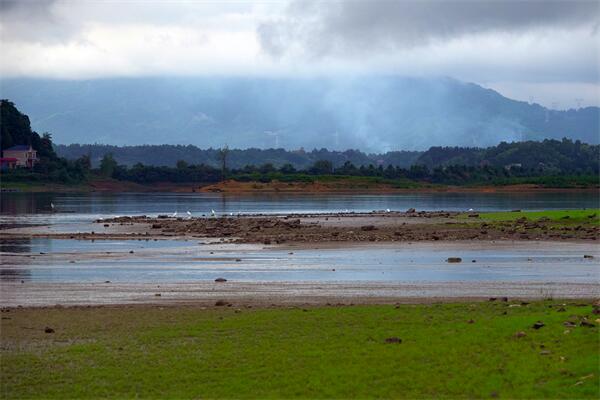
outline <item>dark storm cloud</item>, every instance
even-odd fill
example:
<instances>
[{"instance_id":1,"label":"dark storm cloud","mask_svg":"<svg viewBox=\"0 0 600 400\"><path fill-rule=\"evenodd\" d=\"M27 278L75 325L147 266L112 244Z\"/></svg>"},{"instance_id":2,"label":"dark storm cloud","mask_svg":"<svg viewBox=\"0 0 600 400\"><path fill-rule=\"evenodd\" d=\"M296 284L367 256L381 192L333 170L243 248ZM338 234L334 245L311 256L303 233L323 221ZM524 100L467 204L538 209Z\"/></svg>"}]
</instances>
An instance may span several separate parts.
<instances>
[{"instance_id":1,"label":"dark storm cloud","mask_svg":"<svg viewBox=\"0 0 600 400\"><path fill-rule=\"evenodd\" d=\"M339 2L297 1L291 4L283 17L261 23L256 30L263 50L274 56L299 51L309 56L344 55L351 53L360 55L385 50L415 47L437 41L443 41L471 34L501 32L517 32L535 28L570 29L586 26L592 35L600 20L600 1L511 1L481 0L473 1L457 0L393 1L377 0L372 1L343 1Z\"/></svg>"}]
</instances>

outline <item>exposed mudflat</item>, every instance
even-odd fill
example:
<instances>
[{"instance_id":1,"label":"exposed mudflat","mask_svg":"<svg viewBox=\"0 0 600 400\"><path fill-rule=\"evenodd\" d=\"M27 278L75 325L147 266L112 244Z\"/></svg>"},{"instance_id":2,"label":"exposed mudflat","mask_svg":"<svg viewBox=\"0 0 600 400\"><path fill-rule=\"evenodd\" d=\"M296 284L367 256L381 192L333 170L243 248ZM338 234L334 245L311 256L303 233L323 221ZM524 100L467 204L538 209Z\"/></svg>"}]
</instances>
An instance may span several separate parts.
<instances>
[{"instance_id":1,"label":"exposed mudflat","mask_svg":"<svg viewBox=\"0 0 600 400\"><path fill-rule=\"evenodd\" d=\"M51 230L46 225L0 230L0 239L5 241L47 238L103 241L125 240L127 244L121 249L92 248L74 251L53 249L49 255L43 250L21 254L5 252L2 263L10 273L20 274L27 270L33 272L30 278L13 278L0 280L0 303L4 306L92 305L97 304L172 304L196 303L212 305L219 300L233 304L261 305L413 302L470 299L484 299L503 296L525 298L592 298L600 296L599 270L585 272L584 278L531 279L532 268L527 269L529 275L506 280L482 277L475 281L466 281L462 278L419 282L396 279L389 275L398 265L420 274L426 269L411 265L411 260L400 262L395 254L389 261L369 258L367 263L373 267L362 273L348 262L338 268L337 274L380 273L382 281L377 277L364 281L333 280L323 270L324 260L311 271L310 263L295 261L294 249L337 249L342 252L353 246L370 247L378 257L385 257L383 252L377 252L377 246L407 246L412 243L439 248L453 246L448 257L460 255L458 250L474 251L479 245L497 249L517 243L533 248L539 243L545 243L553 249L562 246L588 246L577 251L577 257L597 265L598 255L592 251L600 235L600 227L590 223L579 225L547 220L528 220L523 218L504 222L487 222L474 213L442 212L409 212L254 215L234 215L215 217L129 216L98 220L75 232ZM149 274L149 280L137 281L128 276L121 281L82 281L83 274L94 274L95 268L103 274L112 268L120 274L140 274L142 270ZM257 255L262 259L253 268L251 254L222 254L207 247L207 243L235 246L237 251L276 250L284 254ZM132 248L132 243L159 242L169 239L187 240L193 249L149 247ZM213 282L219 271L210 268L230 268L221 272L266 276L258 281L249 281L242 278L221 283ZM316 279L309 282L274 279L274 273L293 273L302 267L302 274L316 274ZM68 268L75 272L61 283L47 280L48 276L64 274ZM189 274L190 279L178 281L161 277L174 273ZM580 262L558 256L552 267ZM469 266L459 264L455 267L463 272L480 263L468 258ZM493 259L487 268L497 268L505 273L504 264L493 264ZM263 275L263 264L270 268L269 275ZM446 259L432 260L430 267ZM566 272L582 273L576 267ZM549 262L544 255L538 263ZM522 268L517 262L509 268ZM335 271L330 264L325 271ZM390 264L380 268L381 262Z\"/></svg>"},{"instance_id":2,"label":"exposed mudflat","mask_svg":"<svg viewBox=\"0 0 600 400\"><path fill-rule=\"evenodd\" d=\"M249 283L228 282L220 283L215 282L175 283L160 284L102 283L85 284L77 283L42 283L26 284L2 282L0 286L2 307L26 306L140 304L174 305L187 304L215 305L219 299L227 304L238 305L274 306L311 304L315 305L336 304L376 304L404 302L409 303L472 300L486 300L492 297L504 297L524 299L566 298L600 298L600 283L587 284L519 282L428 282L404 284L400 283L305 283L271 282Z\"/></svg>"},{"instance_id":3,"label":"exposed mudflat","mask_svg":"<svg viewBox=\"0 0 600 400\"><path fill-rule=\"evenodd\" d=\"M223 238L236 243L255 243L274 244L308 242L375 242L483 240L597 240L600 236L600 227L588 225L564 226L548 221L522 219L514 221L489 223L478 219L478 213L469 214L452 212L413 212L401 212L330 214L298 214L278 216L235 216L215 218L171 218L167 216L152 218L144 216L115 218L98 222L107 228L115 225L123 227L128 225L140 235L154 236L159 235Z\"/></svg>"},{"instance_id":4,"label":"exposed mudflat","mask_svg":"<svg viewBox=\"0 0 600 400\"><path fill-rule=\"evenodd\" d=\"M56 232L44 227L34 227L0 230L0 238L23 237L40 237L66 239L134 239L176 238L214 238L225 242L274 244L340 242L386 242L496 240L597 241L600 237L600 227L592 225L572 225L558 224L554 221L520 219L515 221L497 222L487 222L479 219L477 213L437 212L387 212L315 214L265 215L243 215L222 217L176 218L165 215L157 217L139 216L127 216L98 220L89 231L67 232Z\"/></svg>"}]
</instances>

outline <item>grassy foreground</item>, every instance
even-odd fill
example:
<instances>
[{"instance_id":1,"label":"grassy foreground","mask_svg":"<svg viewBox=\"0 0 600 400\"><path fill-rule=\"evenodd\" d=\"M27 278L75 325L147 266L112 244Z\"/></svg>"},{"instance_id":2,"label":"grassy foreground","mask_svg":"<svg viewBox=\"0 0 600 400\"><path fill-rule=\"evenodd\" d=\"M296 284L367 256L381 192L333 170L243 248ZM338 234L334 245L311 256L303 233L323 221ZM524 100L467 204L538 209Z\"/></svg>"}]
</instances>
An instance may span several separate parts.
<instances>
[{"instance_id":1,"label":"grassy foreground","mask_svg":"<svg viewBox=\"0 0 600 400\"><path fill-rule=\"evenodd\" d=\"M2 313L1 356L1 394L3 398L216 398L362 398L387 397L420 398L598 398L600 365L598 324L589 301L582 304L549 301L526 304L496 301L479 303L363 306L253 309L230 307L154 307L150 306L83 308L17 309ZM584 315L596 326L580 326ZM540 320L546 325L537 330L531 327ZM386 343L387 338L400 338L401 342ZM45 326L53 328L55 333L44 333ZM574 327L565 326L565 321L573 321Z\"/></svg>"},{"instance_id":2,"label":"grassy foreground","mask_svg":"<svg viewBox=\"0 0 600 400\"><path fill-rule=\"evenodd\" d=\"M537 220L545 218L554 222L560 222L564 224L600 224L600 209L588 209L584 210L556 210L534 211L502 212L481 213L480 218L492 221L514 221L521 218L526 218L530 220Z\"/></svg>"}]
</instances>

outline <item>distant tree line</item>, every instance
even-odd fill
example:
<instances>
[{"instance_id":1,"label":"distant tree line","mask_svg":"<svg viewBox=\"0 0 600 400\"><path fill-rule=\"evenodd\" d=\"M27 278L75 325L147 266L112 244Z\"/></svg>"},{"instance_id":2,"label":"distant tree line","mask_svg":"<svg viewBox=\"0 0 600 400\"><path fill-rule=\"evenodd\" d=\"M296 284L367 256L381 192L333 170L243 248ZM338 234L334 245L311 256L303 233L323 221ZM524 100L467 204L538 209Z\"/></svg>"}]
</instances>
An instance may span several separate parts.
<instances>
[{"instance_id":1,"label":"distant tree line","mask_svg":"<svg viewBox=\"0 0 600 400\"><path fill-rule=\"evenodd\" d=\"M439 166L431 169L425 165L415 165L405 168L389 165L385 167L381 165L356 166L348 161L337 168L328 160L319 160L307 169L296 169L292 164L285 164L279 168L270 163L259 165L249 165L242 168L224 169L204 164L194 165L180 160L175 167L136 165L130 168L116 164L111 155L106 155L102 160L100 169L105 174L110 172L113 178L140 183L172 182L205 183L215 183L226 178L244 182L255 181L266 183L275 180L286 182L310 182L332 176L345 177L366 177L377 178L389 182L407 182L448 185L475 185L479 184L500 185L523 183L542 183L553 186L568 186L574 183L590 186L598 184L598 169L590 173L586 171L560 171L539 166L531 168L515 165L504 167L488 165L473 166L461 165ZM109 169L104 167L109 164L113 166Z\"/></svg>"},{"instance_id":2,"label":"distant tree line","mask_svg":"<svg viewBox=\"0 0 600 400\"><path fill-rule=\"evenodd\" d=\"M471 167L484 166L503 167L520 165L527 169L543 169L549 172L598 174L600 147L566 139L558 140L531 141L507 143L503 142L496 146L485 148L459 147L432 147L423 152L413 151L396 151L378 154L367 154L357 150L331 151L324 149L308 151L300 150L292 151L281 149L227 149L227 167L239 170L247 165L257 165L270 164L277 168L289 165L300 171L310 168L318 161L329 161L336 169L349 162L357 167L375 165L375 166L409 168L413 165L424 165L431 169L442 166L461 165ZM85 145L73 144L68 146L60 145L56 146L59 155L69 159L75 160L87 155L96 167L104 155L109 154L120 164L132 167L137 164L174 167L180 159L191 165L204 165L222 168L221 149L200 149L194 146L179 146L173 145L120 147L104 145Z\"/></svg>"},{"instance_id":3,"label":"distant tree line","mask_svg":"<svg viewBox=\"0 0 600 400\"><path fill-rule=\"evenodd\" d=\"M280 167L286 164L290 164L299 169L307 168L319 160L327 160L337 167L349 161L356 165L381 164L385 165L390 164L405 167L412 165L423 152L419 151L395 151L379 154L368 154L357 150L335 151L324 149L315 149L308 151L301 149L295 150L251 148L247 149L228 149L228 167L233 168L242 168L247 165L259 165L267 163ZM121 164L131 167L136 164L174 167L178 161L182 160L190 164L203 164L220 167L221 163L219 156L221 149L201 149L192 145L163 145L117 146L97 144L72 144L68 145L56 145L55 149L60 156L75 160L83 155L89 154L95 167L106 154L111 154Z\"/></svg>"}]
</instances>

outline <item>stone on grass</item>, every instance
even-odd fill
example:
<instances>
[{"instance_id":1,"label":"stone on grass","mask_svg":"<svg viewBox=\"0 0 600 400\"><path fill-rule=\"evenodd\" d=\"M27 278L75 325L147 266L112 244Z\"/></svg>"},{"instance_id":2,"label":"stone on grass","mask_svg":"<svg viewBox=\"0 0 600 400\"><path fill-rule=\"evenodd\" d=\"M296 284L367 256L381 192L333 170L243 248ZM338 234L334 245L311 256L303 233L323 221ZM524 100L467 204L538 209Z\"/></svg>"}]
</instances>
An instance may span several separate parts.
<instances>
[{"instance_id":1,"label":"stone on grass","mask_svg":"<svg viewBox=\"0 0 600 400\"><path fill-rule=\"evenodd\" d=\"M402 343L402 339L401 339L397 337L390 337L385 339L385 343L392 344L390 343L395 343L399 344Z\"/></svg>"},{"instance_id":2,"label":"stone on grass","mask_svg":"<svg viewBox=\"0 0 600 400\"><path fill-rule=\"evenodd\" d=\"M537 330L545 326L544 322L538 321L537 322L533 324L532 328Z\"/></svg>"}]
</instances>

